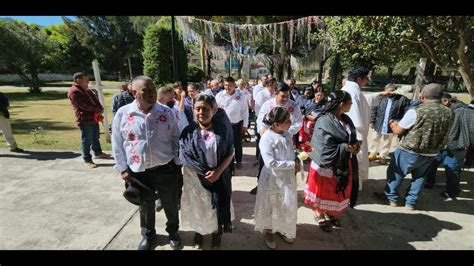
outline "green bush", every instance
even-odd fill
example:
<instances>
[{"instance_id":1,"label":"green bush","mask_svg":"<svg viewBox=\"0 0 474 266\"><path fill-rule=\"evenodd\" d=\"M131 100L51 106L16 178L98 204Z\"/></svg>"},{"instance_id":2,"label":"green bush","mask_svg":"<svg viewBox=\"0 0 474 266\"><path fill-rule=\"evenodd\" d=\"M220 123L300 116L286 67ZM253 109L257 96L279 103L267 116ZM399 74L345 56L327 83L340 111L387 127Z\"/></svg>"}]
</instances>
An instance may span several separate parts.
<instances>
[{"instance_id":1,"label":"green bush","mask_svg":"<svg viewBox=\"0 0 474 266\"><path fill-rule=\"evenodd\" d=\"M157 24L148 26L145 32L144 41L144 49L143 53L144 63L144 74L151 77L156 84L163 84L175 82L173 75L173 67L171 43L171 30L168 23L159 23ZM177 59L178 79L184 81L187 77L188 68L187 63L187 56L184 48L184 44L182 40L178 38L178 34L175 32L175 50L177 54Z\"/></svg>"},{"instance_id":2,"label":"green bush","mask_svg":"<svg viewBox=\"0 0 474 266\"><path fill-rule=\"evenodd\" d=\"M200 82L204 79L206 75L204 71L199 67L193 64L189 64L191 65L188 65L188 70L187 81L196 82Z\"/></svg>"}]
</instances>

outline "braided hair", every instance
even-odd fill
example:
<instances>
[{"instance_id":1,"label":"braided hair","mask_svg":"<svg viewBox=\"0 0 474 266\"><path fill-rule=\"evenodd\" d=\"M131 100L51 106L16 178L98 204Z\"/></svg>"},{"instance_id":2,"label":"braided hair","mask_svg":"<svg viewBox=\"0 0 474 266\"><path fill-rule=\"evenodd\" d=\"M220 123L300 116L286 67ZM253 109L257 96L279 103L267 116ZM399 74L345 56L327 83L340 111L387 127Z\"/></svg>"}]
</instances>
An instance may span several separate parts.
<instances>
[{"instance_id":1,"label":"braided hair","mask_svg":"<svg viewBox=\"0 0 474 266\"><path fill-rule=\"evenodd\" d=\"M333 92L332 92L329 97L330 99L326 105L325 109L319 114L321 115L329 113L334 113L342 102L345 102L351 99L351 95L347 92L343 90L337 90Z\"/></svg>"},{"instance_id":2,"label":"braided hair","mask_svg":"<svg viewBox=\"0 0 474 266\"><path fill-rule=\"evenodd\" d=\"M267 125L270 126L274 124L272 123L282 123L286 121L290 115L287 109L282 107L274 107L276 108L272 108L264 117L262 122Z\"/></svg>"}]
</instances>

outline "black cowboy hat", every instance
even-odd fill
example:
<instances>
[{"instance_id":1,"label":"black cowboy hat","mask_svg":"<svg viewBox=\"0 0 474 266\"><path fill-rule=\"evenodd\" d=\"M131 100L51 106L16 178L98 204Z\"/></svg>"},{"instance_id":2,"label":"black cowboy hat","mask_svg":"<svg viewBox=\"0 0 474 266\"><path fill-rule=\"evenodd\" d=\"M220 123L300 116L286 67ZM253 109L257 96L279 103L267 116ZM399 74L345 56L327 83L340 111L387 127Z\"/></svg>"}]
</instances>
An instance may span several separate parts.
<instances>
[{"instance_id":1,"label":"black cowboy hat","mask_svg":"<svg viewBox=\"0 0 474 266\"><path fill-rule=\"evenodd\" d=\"M157 197L156 192L138 180L132 177L132 181L131 183L127 182L125 183L125 187L126 189L123 194L126 200L135 205L140 205L140 204L144 199L148 199L152 198L154 201Z\"/></svg>"}]
</instances>

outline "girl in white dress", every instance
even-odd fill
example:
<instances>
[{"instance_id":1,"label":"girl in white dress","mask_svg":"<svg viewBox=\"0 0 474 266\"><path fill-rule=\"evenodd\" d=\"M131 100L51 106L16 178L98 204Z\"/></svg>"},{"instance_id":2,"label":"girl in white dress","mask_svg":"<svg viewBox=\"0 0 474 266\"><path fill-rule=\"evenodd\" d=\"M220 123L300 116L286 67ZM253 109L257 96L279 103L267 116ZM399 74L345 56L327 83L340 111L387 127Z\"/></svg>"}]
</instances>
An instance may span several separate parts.
<instances>
[{"instance_id":1,"label":"girl in white dress","mask_svg":"<svg viewBox=\"0 0 474 266\"><path fill-rule=\"evenodd\" d=\"M231 233L232 229L233 210L230 199L232 190L231 185L231 176L229 167L234 151L232 133L230 122L224 111L218 108L213 95L202 94L197 96L194 108L194 115L197 123L193 121L184 130L180 138L180 158L183 165L183 191L181 201L181 220L183 225L188 225L195 231L194 246L201 249L203 242L203 235L212 234L212 247L219 247L221 242L221 233Z\"/></svg>"},{"instance_id":2,"label":"girl in white dress","mask_svg":"<svg viewBox=\"0 0 474 266\"><path fill-rule=\"evenodd\" d=\"M271 249L275 249L274 233L278 233L286 243L293 243L296 236L297 208L297 189L295 171L295 167L298 168L299 164L295 164L295 156L292 141L292 136L287 132L291 125L290 114L285 108L280 107L276 107L264 116L263 122L271 127L263 135L260 141L259 145L264 163L264 166L260 175L258 186L259 187L256 198L255 213L255 230L260 232L265 233L265 243Z\"/></svg>"}]
</instances>

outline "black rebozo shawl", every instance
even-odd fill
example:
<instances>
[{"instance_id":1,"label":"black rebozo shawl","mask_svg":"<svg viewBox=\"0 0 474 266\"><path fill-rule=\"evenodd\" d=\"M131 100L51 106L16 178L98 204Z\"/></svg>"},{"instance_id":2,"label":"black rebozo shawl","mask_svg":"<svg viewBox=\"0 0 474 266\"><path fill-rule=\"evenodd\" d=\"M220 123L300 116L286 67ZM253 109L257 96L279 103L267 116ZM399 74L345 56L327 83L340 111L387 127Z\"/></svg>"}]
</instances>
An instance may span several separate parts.
<instances>
[{"instance_id":1,"label":"black rebozo shawl","mask_svg":"<svg viewBox=\"0 0 474 266\"><path fill-rule=\"evenodd\" d=\"M344 191L348 184L349 178L349 166L350 154L347 150L349 144L355 144L357 141L355 128L353 123L349 117L345 114L341 114L341 119L344 123L348 124L351 130L351 134L349 135L345 128L337 119L333 114L328 113L318 117L316 121L311 143L314 150L311 154L311 158L320 166L324 168L332 168L337 180L336 193L342 192L345 199ZM357 193L358 189L358 167L353 167L358 164L356 156L352 156L352 168L353 184L357 182L357 189L352 185L353 193ZM356 195L351 197L351 206L355 206Z\"/></svg>"},{"instance_id":2,"label":"black rebozo shawl","mask_svg":"<svg viewBox=\"0 0 474 266\"><path fill-rule=\"evenodd\" d=\"M204 149L203 151L198 141L200 137L200 126L193 120L182 132L179 143L180 147L180 156L185 160L183 163L193 168L196 172L201 184L204 188L212 193L211 203L213 209L217 207L218 226L219 232L231 232L232 228L230 210L230 202L232 189L231 184L231 174L229 166L225 169L219 179L213 183L204 178L206 171L214 170L207 165ZM216 136L217 148L217 165L221 164L225 158L233 154L234 150L233 141L233 133L230 121L224 110L219 108L212 121L213 125L213 131Z\"/></svg>"}]
</instances>

